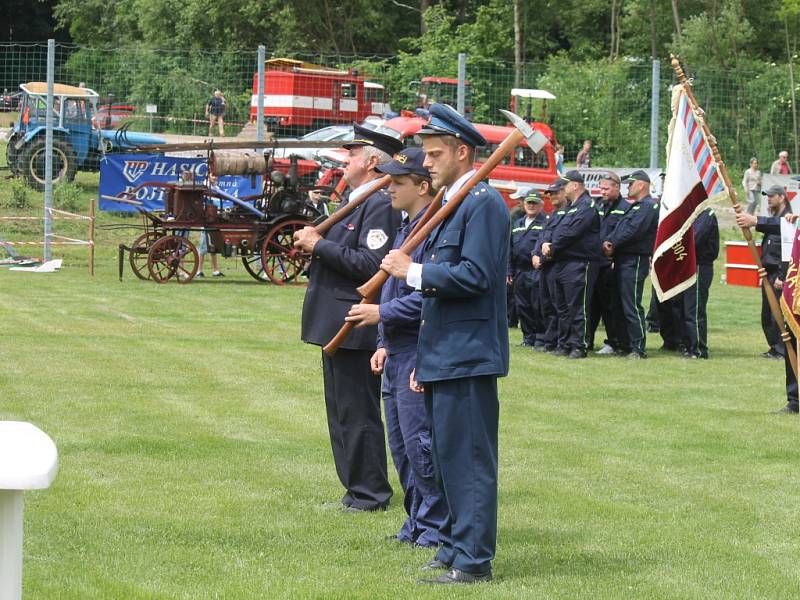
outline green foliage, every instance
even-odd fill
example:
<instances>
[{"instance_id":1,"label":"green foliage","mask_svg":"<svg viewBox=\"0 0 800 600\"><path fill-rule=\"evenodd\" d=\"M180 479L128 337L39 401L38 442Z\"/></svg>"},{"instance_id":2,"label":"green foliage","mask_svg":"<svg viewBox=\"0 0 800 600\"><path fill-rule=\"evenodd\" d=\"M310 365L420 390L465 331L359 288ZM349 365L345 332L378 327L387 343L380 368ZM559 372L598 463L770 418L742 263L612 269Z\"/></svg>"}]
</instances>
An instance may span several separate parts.
<instances>
[{"instance_id":1,"label":"green foliage","mask_svg":"<svg viewBox=\"0 0 800 600\"><path fill-rule=\"evenodd\" d=\"M16 177L11 179L9 184L10 194L0 196L0 200L4 208L23 210L28 210L31 206L31 196L33 192L22 177Z\"/></svg>"},{"instance_id":2,"label":"green foliage","mask_svg":"<svg viewBox=\"0 0 800 600\"><path fill-rule=\"evenodd\" d=\"M87 210L87 204L85 200L85 193L82 187L76 182L63 182L54 186L53 195L53 204L54 208L60 209L68 212L85 214Z\"/></svg>"}]
</instances>

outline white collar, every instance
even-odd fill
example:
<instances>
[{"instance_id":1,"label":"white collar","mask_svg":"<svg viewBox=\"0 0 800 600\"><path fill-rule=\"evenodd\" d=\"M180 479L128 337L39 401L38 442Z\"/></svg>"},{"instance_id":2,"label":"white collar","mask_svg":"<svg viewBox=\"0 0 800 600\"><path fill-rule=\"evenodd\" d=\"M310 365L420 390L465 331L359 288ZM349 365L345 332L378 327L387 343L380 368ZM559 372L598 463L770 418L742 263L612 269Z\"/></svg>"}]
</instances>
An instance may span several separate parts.
<instances>
[{"instance_id":1,"label":"white collar","mask_svg":"<svg viewBox=\"0 0 800 600\"><path fill-rule=\"evenodd\" d=\"M358 200L369 187L373 185L377 179L377 178L369 181L363 184L352 190L348 198L348 202Z\"/></svg>"},{"instance_id":2,"label":"white collar","mask_svg":"<svg viewBox=\"0 0 800 600\"><path fill-rule=\"evenodd\" d=\"M464 185L476 172L476 169L472 169L464 174L458 179L450 186L446 190L444 197L443 204L450 200Z\"/></svg>"}]
</instances>

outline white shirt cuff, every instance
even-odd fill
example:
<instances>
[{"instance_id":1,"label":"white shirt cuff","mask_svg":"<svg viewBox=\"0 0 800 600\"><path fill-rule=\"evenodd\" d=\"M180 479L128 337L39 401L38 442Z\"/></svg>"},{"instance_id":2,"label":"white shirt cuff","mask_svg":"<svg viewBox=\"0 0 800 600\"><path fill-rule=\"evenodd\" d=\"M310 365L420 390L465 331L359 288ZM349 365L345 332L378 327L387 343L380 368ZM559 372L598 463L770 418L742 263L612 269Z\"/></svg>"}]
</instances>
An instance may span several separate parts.
<instances>
[{"instance_id":1,"label":"white shirt cuff","mask_svg":"<svg viewBox=\"0 0 800 600\"><path fill-rule=\"evenodd\" d=\"M406 283L410 286L417 290L422 290L422 269L423 265L419 263L413 263L408 267L408 272L406 278Z\"/></svg>"}]
</instances>

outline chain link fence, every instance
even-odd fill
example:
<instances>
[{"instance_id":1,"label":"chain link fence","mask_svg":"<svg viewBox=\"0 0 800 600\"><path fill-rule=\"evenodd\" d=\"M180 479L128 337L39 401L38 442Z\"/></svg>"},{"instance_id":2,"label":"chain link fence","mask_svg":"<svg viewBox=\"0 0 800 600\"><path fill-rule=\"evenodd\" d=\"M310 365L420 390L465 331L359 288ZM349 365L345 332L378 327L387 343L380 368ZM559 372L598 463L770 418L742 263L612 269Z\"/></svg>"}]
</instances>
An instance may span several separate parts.
<instances>
[{"instance_id":1,"label":"chain link fence","mask_svg":"<svg viewBox=\"0 0 800 600\"><path fill-rule=\"evenodd\" d=\"M559 142L566 147L566 161L573 161L585 138L592 140L595 166L645 166L649 165L652 74L651 63L631 61L574 63L554 59L547 63L523 63L517 86L515 64L468 55L466 77L468 83L467 106L476 122L504 124L499 109L509 108L512 87L547 89L557 97L547 105L547 118ZM103 102L134 107L124 114L133 130L208 135L205 107L215 88L221 89L227 101L226 136L235 135L255 118L254 75L257 70L257 51L188 52L179 49L119 48L95 48L61 44L56 46L56 82L77 85L82 82L99 93ZM455 102L456 51L451 56L438 56L435 64L414 56L346 56L287 54L306 75L292 80L266 77L265 111L269 128L285 134L292 128L281 126L281 110L295 115L295 134L329 123L346 124L383 111L387 102L393 111L413 110L426 99ZM759 157L764 170L784 148L793 154L795 140L791 110L789 74L786 65L765 65L760 71L730 72L689 65L696 95L707 114L707 120L734 175L742 172L751 156ZM0 44L0 88L15 92L23 81L45 81L47 45L38 44ZM670 88L675 79L667 61L661 61L658 160L663 165L670 110ZM523 102L515 105L516 112L542 118L542 105ZM0 117L0 126L7 126L12 117ZM147 114L146 105L155 105L157 113ZM320 76L320 67L337 70Z\"/></svg>"}]
</instances>

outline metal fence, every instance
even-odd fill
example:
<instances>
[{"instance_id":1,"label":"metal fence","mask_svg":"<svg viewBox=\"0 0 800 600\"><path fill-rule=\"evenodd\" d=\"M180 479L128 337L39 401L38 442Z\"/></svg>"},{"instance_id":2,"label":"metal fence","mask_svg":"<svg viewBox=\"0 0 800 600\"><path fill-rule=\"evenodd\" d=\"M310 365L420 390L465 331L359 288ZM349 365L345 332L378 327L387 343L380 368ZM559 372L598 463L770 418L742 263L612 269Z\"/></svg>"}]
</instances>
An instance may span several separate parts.
<instances>
[{"instance_id":1,"label":"metal fence","mask_svg":"<svg viewBox=\"0 0 800 600\"><path fill-rule=\"evenodd\" d=\"M558 97L547 105L548 119L559 141L565 145L567 162L574 159L584 139L594 140L594 164L606 166L647 166L650 162L652 67L650 62L621 61L572 64L555 59L547 63L526 63L522 65L520 86L515 85L515 64L468 55L465 75L471 91L466 100L477 122L504 123L498 109L508 108L512 87L544 88ZM217 87L227 99L226 135L235 135L252 120L254 79L257 68L257 50L202 52L138 47L116 48L94 48L60 44L56 46L56 83L84 84L100 93L106 101L133 107L134 130L208 135L205 104ZM696 95L734 173L742 171L751 156L759 157L765 169L782 148L794 153L795 142L791 112L789 75L786 65L766 65L758 71L726 72L689 64ZM344 109L362 101L359 92L372 96L362 98L365 105L373 101L377 110L382 105L379 86L363 92L349 86L345 72L356 79L382 85L392 110L413 109L419 104L423 77L456 78L457 54L451 56L438 56L435 63L412 56L341 56L290 54L282 56L307 63L301 67L313 72L317 65L337 69L343 74L336 90L310 87L309 78L302 89L285 86L276 92L267 74L266 112L288 102L294 104L293 111L301 116L306 108L314 117L296 129L305 131L328 122L350 123L358 113ZM16 90L22 81L45 81L47 44L0 44L0 89ZM659 161L663 166L673 73L667 62L662 60L658 85L660 96L657 116ZM431 87L427 90L429 99L456 101L447 84ZM533 116L541 116L540 104L532 105ZM11 120L0 115L0 127ZM527 105L516 106L518 112L527 112ZM328 117L319 115L328 107ZM148 105L157 112L147 114Z\"/></svg>"}]
</instances>

